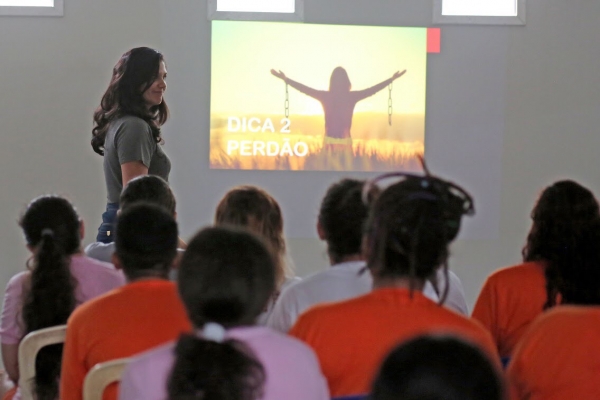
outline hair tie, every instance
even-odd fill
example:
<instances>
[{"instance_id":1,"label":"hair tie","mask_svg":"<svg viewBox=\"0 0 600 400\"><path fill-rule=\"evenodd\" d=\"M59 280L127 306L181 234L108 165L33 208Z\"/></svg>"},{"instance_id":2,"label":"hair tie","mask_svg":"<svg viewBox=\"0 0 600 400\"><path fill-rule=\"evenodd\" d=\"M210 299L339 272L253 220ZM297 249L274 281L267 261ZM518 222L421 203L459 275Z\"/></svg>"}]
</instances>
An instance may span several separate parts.
<instances>
[{"instance_id":1,"label":"hair tie","mask_svg":"<svg viewBox=\"0 0 600 400\"><path fill-rule=\"evenodd\" d=\"M53 230L49 228L46 228L41 231L41 236L47 236L54 237L54 232Z\"/></svg>"},{"instance_id":2,"label":"hair tie","mask_svg":"<svg viewBox=\"0 0 600 400\"><path fill-rule=\"evenodd\" d=\"M225 328L221 325L217 323L213 322L205 323L202 332L202 336L207 340L208 340L220 343L224 341L225 336L226 332Z\"/></svg>"}]
</instances>

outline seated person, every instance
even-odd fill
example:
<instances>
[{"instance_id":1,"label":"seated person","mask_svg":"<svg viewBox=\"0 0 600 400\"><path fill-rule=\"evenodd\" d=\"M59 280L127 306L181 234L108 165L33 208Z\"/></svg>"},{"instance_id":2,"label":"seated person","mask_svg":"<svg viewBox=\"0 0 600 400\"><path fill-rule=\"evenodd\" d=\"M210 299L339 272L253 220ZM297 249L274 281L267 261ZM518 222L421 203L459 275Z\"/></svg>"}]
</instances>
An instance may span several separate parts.
<instances>
[{"instance_id":1,"label":"seated person","mask_svg":"<svg viewBox=\"0 0 600 400\"><path fill-rule=\"evenodd\" d=\"M157 205L163 207L176 218L176 200L172 191L167 182L163 179L155 175L143 175L130 180L125 187L120 197L120 211L125 210L131 205L141 201ZM115 242L106 243L100 242L95 242L90 244L84 249L87 256L101 261L112 262L112 256L115 250ZM178 246L181 252L185 249L185 244L180 238Z\"/></svg>"},{"instance_id":2,"label":"seated person","mask_svg":"<svg viewBox=\"0 0 600 400\"><path fill-rule=\"evenodd\" d=\"M333 397L367 393L379 366L388 352L399 343L425 333L446 333L456 335L474 343L499 365L499 358L490 334L479 323L442 306L448 289L441 293L438 304L422 294L426 282L434 276L440 267L446 276L449 243L457 236L462 215L473 213L472 201L469 195L456 185L431 176L420 177L398 173L402 180L386 188L375 200L370 210L366 226L364 251L368 269L373 278L373 289L370 293L348 300L314 306L299 317L289 334L308 343L316 352ZM367 194L379 179L391 177L387 174L367 184L364 190Z\"/></svg>"},{"instance_id":3,"label":"seated person","mask_svg":"<svg viewBox=\"0 0 600 400\"><path fill-rule=\"evenodd\" d=\"M498 370L478 348L460 339L450 336L421 336L400 345L389 354L384 361L374 382L370 399L375 400L422 400L504 400L503 382Z\"/></svg>"},{"instance_id":4,"label":"seated person","mask_svg":"<svg viewBox=\"0 0 600 400\"><path fill-rule=\"evenodd\" d=\"M365 294L371 291L373 283L370 274L359 274L366 266L361 249L361 244L364 224L367 218L368 208L362 198L363 181L351 179L343 179L329 188L321 204L317 224L317 231L320 238L326 242L331 268L311 275L282 292L266 325L282 332L288 332L301 313L316 304L347 299ZM468 314L463 288L459 278L449 270L449 291L444 305L462 314ZM441 270L435 275L441 289L436 291L432 282L426 281L423 293L434 301L438 301L438 293L445 288L444 276Z\"/></svg>"},{"instance_id":5,"label":"seated person","mask_svg":"<svg viewBox=\"0 0 600 400\"><path fill-rule=\"evenodd\" d=\"M507 373L512 400L553 400L564 399L595 400L600 398L600 257L600 217L597 215L586 221L579 220L581 230L588 234L578 237L576 246L565 248L555 265L556 269L553 278L553 288L561 299L561 304L556 306L540 315L533 321L516 346Z\"/></svg>"},{"instance_id":6,"label":"seated person","mask_svg":"<svg viewBox=\"0 0 600 400\"><path fill-rule=\"evenodd\" d=\"M279 205L275 199L262 189L252 186L239 186L228 191L218 204L215 214L215 225L220 226L224 225L235 226L247 229L261 237L265 240L275 255L276 267L276 289L272 294L271 299L265 304L265 308L257 320L257 324L264 325L272 311L275 302L282 290L298 282L300 278L295 277L291 265L291 261L286 254L286 245L283 233L283 216Z\"/></svg>"},{"instance_id":7,"label":"seated person","mask_svg":"<svg viewBox=\"0 0 600 400\"><path fill-rule=\"evenodd\" d=\"M128 364L122 378L119 399L124 400L155 400L193 398L251 400L328 400L329 396L325 380L319 368L318 361L310 348L301 342L264 327L254 326L256 320L275 289L276 268L272 255L258 238L247 232L218 227L201 230L191 241L182 259L178 279L179 292L197 333L181 336L178 341L151 350L137 357Z\"/></svg>"},{"instance_id":8,"label":"seated person","mask_svg":"<svg viewBox=\"0 0 600 400\"><path fill-rule=\"evenodd\" d=\"M115 269L112 264L99 262L84 255L81 246L81 240L84 234L84 226L72 204L64 198L57 196L41 196L31 202L20 219L20 224L29 250L33 255L28 261L27 270L19 273L12 277L6 287L0 323L0 338L2 345L2 359L9 378L16 386L19 378L18 353L19 343L27 333L41 329L64 324L75 307L86 301L125 284L125 278L122 272ZM36 377L33 383L33 389L38 399L55 399L58 394L58 378L62 349L62 344L44 347L38 354L36 365ZM20 391L15 387L5 398L21 399Z\"/></svg>"},{"instance_id":9,"label":"seated person","mask_svg":"<svg viewBox=\"0 0 600 400\"><path fill-rule=\"evenodd\" d=\"M592 192L573 181L558 181L544 190L532 212L531 216L533 221L523 253L524 263L496 271L488 277L475 304L472 316L483 324L492 334L501 357L510 358L515 346L532 321L546 309L555 305L559 300L557 289L557 272L559 268L575 267L586 254L581 246L586 246L591 221L597 220L599 213L599 206Z\"/></svg>"},{"instance_id":10,"label":"seated person","mask_svg":"<svg viewBox=\"0 0 600 400\"><path fill-rule=\"evenodd\" d=\"M130 356L177 338L181 333L190 331L191 326L174 283L168 280L168 274L177 252L177 225L172 215L161 207L149 204L138 203L123 211L117 219L113 263L124 271L128 284L86 303L75 311L68 320L60 383L60 400L81 400L84 379L89 370L98 363ZM117 384L108 386L103 399L116 399Z\"/></svg>"}]
</instances>

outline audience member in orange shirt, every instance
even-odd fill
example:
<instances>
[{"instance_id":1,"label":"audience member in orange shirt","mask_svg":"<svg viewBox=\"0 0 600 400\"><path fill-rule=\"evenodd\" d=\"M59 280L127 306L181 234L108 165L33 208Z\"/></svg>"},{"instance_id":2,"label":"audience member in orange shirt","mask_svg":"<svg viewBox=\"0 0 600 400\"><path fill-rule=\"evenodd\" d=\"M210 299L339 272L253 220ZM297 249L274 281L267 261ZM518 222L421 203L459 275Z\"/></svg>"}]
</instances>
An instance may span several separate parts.
<instances>
[{"instance_id":1,"label":"audience member in orange shirt","mask_svg":"<svg viewBox=\"0 0 600 400\"><path fill-rule=\"evenodd\" d=\"M128 284L91 301L78 308L68 320L61 372L60 391L60 400L81 400L83 382L86 374L97 363L133 355L175 339L183 332L190 332L191 326L184 308L179 298L175 284L168 280L168 273L176 254L178 240L176 223L172 215L163 208L148 204L138 204L124 210L118 219L116 233L116 250L113 261L117 267L122 268L128 280ZM117 385L112 385L104 392L104 399L117 399Z\"/></svg>"},{"instance_id":2,"label":"audience member in orange shirt","mask_svg":"<svg viewBox=\"0 0 600 400\"><path fill-rule=\"evenodd\" d=\"M533 222L523 253L524 263L519 265L502 269L493 273L486 281L475 305L472 316L481 322L492 334L501 357L510 357L515 346L527 329L530 323L547 308L554 306L560 299L557 288L559 282L557 272L561 268L570 268L586 262L590 222L599 217L598 204L591 191L574 182L566 180L554 183L543 191L531 215Z\"/></svg>"},{"instance_id":3,"label":"audience member in orange shirt","mask_svg":"<svg viewBox=\"0 0 600 400\"><path fill-rule=\"evenodd\" d=\"M428 299L421 292L426 280L431 278L442 265L447 278L448 245L457 235L462 215L473 213L472 200L468 194L455 185L431 176L420 177L403 174L388 174L376 179L365 186L365 194L372 193L376 181L393 176L400 176L404 180L388 187L376 199L371 209L363 242L368 268L373 277L374 289L371 293L342 302L319 305L302 314L289 333L303 340L315 349L333 397L367 393L379 366L388 352L399 343L425 333L447 333L456 335L476 344L499 366L497 352L490 334L478 323L443 307ZM446 293L442 293L442 304Z\"/></svg>"},{"instance_id":4,"label":"audience member in orange shirt","mask_svg":"<svg viewBox=\"0 0 600 400\"><path fill-rule=\"evenodd\" d=\"M581 221L581 229L586 231L586 235L580 238L577 245L578 255L571 264L564 262L557 264L554 290L561 295L561 304L536 319L516 346L514 354L508 369L509 382L512 399L549 400L568 399L595 400L600 398L600 248L600 216L596 215ZM563 252L568 255L571 249L566 247Z\"/></svg>"}]
</instances>

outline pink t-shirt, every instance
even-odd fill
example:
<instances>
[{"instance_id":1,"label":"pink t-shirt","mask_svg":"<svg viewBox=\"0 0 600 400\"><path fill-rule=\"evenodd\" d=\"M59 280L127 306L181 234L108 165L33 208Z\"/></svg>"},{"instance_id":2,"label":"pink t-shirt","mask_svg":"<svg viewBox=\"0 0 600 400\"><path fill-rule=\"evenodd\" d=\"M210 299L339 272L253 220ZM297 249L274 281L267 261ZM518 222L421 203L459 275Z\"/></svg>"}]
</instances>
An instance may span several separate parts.
<instances>
[{"instance_id":1,"label":"pink t-shirt","mask_svg":"<svg viewBox=\"0 0 600 400\"><path fill-rule=\"evenodd\" d=\"M266 377L263 400L329 400L329 394L326 381L321 371L317 358L310 348L298 340L266 328L257 326L232 329L228 331L227 336L243 342L252 350L263 366ZM174 353L175 343L171 342L142 354L129 363L124 372L120 387L119 400L163 400L167 398L167 380L175 360Z\"/></svg>"},{"instance_id":2,"label":"pink t-shirt","mask_svg":"<svg viewBox=\"0 0 600 400\"><path fill-rule=\"evenodd\" d=\"M121 270L116 270L112 264L98 261L82 255L75 255L71 257L70 272L77 282L75 294L77 305L125 284L125 277ZM14 275L6 286L2 311L0 319L0 343L5 344L18 344L25 335L25 330L21 312L26 293L23 292L23 286L30 274L29 270Z\"/></svg>"}]
</instances>

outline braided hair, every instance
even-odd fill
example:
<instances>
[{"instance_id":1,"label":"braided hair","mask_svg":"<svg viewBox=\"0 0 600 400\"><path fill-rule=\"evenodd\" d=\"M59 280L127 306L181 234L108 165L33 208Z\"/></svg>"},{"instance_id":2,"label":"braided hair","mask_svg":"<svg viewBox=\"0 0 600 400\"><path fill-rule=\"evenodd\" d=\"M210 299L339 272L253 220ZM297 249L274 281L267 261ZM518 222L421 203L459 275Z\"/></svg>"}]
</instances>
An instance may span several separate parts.
<instances>
[{"instance_id":1,"label":"braided hair","mask_svg":"<svg viewBox=\"0 0 600 400\"><path fill-rule=\"evenodd\" d=\"M421 176L400 173L384 175L365 185L364 194L372 193L376 182L384 178L400 176L403 180L388 187L379 194L372 205L366 225L367 253L367 266L376 277L383 278L408 278L411 289L429 279L437 290L435 273L441 264L446 281L448 281L448 267L447 262L449 254L448 245L458 235L462 216L474 213L472 198L463 189L452 183L429 175ZM445 285L444 293L440 297L440 305L446 300L449 285Z\"/></svg>"}]
</instances>

